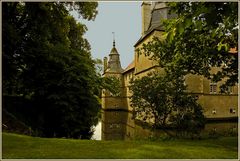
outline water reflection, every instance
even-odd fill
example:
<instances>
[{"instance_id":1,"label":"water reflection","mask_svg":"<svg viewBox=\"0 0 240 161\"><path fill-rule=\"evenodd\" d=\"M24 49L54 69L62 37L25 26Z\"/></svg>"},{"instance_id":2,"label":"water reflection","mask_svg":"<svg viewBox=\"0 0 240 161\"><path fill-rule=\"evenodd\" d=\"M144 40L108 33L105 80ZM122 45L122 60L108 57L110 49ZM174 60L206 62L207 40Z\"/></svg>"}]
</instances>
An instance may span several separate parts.
<instances>
[{"instance_id":1,"label":"water reflection","mask_svg":"<svg viewBox=\"0 0 240 161\"><path fill-rule=\"evenodd\" d=\"M95 128L95 131L93 136L92 139L97 140L126 140L134 138L145 138L151 136L156 136L161 135L162 131L158 131L158 130L154 132L150 130L147 128L143 127L132 119L132 114L131 112L114 110L108 111L102 110L101 120ZM226 121L228 120L223 121L223 120L219 122L213 121L215 122L210 122L205 125L205 129L201 132L201 135L207 137L217 134L225 135L226 136L230 135L237 136L238 129L237 128L237 121L231 120Z\"/></svg>"},{"instance_id":2,"label":"water reflection","mask_svg":"<svg viewBox=\"0 0 240 161\"><path fill-rule=\"evenodd\" d=\"M116 111L112 110L114 111L103 111L102 114L102 140L124 140L131 139L134 135L134 130L135 124L134 126L134 121L132 118L132 113L124 111Z\"/></svg>"}]
</instances>

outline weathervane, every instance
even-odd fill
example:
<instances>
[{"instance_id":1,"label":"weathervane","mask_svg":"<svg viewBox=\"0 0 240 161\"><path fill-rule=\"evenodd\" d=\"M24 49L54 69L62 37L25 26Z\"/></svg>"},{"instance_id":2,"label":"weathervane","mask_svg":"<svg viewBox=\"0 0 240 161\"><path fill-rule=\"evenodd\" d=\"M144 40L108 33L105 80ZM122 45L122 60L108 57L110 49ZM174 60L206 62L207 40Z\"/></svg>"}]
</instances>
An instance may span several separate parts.
<instances>
[{"instance_id":1,"label":"weathervane","mask_svg":"<svg viewBox=\"0 0 240 161\"><path fill-rule=\"evenodd\" d=\"M113 36L113 47L115 47L115 32L112 32Z\"/></svg>"}]
</instances>

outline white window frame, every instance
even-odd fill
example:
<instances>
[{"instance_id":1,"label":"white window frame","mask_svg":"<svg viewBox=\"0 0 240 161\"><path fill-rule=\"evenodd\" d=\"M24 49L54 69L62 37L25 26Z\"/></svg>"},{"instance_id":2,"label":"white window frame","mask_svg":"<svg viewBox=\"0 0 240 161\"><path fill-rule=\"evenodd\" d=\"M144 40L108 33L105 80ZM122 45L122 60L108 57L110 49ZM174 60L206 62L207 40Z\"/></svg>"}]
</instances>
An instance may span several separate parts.
<instances>
[{"instance_id":1,"label":"white window frame","mask_svg":"<svg viewBox=\"0 0 240 161\"><path fill-rule=\"evenodd\" d=\"M217 83L211 82L210 85L210 94L216 94L217 92Z\"/></svg>"}]
</instances>

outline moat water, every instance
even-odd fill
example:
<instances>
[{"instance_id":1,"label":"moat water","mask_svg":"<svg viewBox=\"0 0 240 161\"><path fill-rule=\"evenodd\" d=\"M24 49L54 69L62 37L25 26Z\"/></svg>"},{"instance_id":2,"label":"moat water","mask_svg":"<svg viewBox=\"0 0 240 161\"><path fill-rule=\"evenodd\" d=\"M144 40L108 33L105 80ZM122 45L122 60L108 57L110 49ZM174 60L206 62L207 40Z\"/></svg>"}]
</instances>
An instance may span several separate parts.
<instances>
[{"instance_id":1,"label":"moat water","mask_svg":"<svg viewBox=\"0 0 240 161\"><path fill-rule=\"evenodd\" d=\"M151 131L147 128L145 128L135 123L134 119L132 118L132 114L131 112L121 111L116 111L112 110L114 111L102 111L101 118L101 119L94 129L95 129L94 133L92 137L92 140L128 140L134 138L148 137L150 136L157 135ZM237 130L238 125L237 121L231 121L227 120L229 121L221 121L206 123L205 128L202 133L205 135L210 135L213 133L219 133L225 135L236 135L237 137L237 133L238 129Z\"/></svg>"},{"instance_id":2,"label":"moat water","mask_svg":"<svg viewBox=\"0 0 240 161\"><path fill-rule=\"evenodd\" d=\"M92 135L92 140L125 140L131 137L131 134L133 137L134 129L134 120L132 119L132 115L130 112L122 111L102 111L101 118L100 122L94 127L95 130L93 136Z\"/></svg>"},{"instance_id":3,"label":"moat water","mask_svg":"<svg viewBox=\"0 0 240 161\"><path fill-rule=\"evenodd\" d=\"M98 123L94 128L94 130L95 130L91 139L92 140L101 140L101 133L102 129L101 131L102 125L101 121L99 122Z\"/></svg>"}]
</instances>

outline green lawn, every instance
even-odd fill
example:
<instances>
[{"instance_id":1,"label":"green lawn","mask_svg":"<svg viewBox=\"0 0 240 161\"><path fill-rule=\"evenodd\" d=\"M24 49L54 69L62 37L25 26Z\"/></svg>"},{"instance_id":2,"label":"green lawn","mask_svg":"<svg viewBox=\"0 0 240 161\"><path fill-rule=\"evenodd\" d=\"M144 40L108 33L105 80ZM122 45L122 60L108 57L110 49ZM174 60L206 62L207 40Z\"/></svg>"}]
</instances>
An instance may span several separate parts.
<instances>
[{"instance_id":1,"label":"green lawn","mask_svg":"<svg viewBox=\"0 0 240 161\"><path fill-rule=\"evenodd\" d=\"M43 159L52 158L58 159L61 158L79 158L77 159L90 158L94 159L97 158L113 158L126 159L139 158L137 159L146 158L159 158L180 159L178 158L187 159L197 158L220 159L228 158L237 159L237 137L224 137L216 139L194 140L188 140L180 139L182 140L173 139L175 140L157 141L138 140L130 141L105 141L85 140L63 139L54 139L31 137L22 135L7 133L3 133L2 137L3 141L2 150L4 159L35 158L45 158Z\"/></svg>"}]
</instances>

